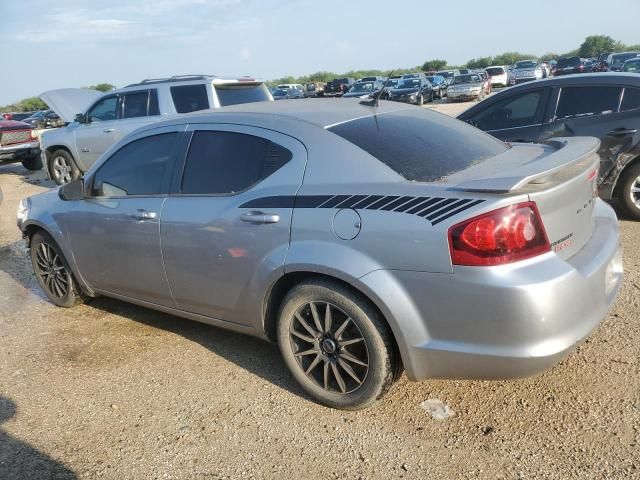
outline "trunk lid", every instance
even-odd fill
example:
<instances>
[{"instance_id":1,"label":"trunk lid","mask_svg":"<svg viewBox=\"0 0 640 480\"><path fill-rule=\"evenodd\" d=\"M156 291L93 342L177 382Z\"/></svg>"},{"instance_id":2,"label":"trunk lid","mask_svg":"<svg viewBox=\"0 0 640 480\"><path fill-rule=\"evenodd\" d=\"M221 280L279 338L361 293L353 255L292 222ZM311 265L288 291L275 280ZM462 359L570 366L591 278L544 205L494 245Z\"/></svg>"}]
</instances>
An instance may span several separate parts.
<instances>
[{"instance_id":1,"label":"trunk lid","mask_svg":"<svg viewBox=\"0 0 640 480\"><path fill-rule=\"evenodd\" d=\"M562 258L567 259L579 251L590 238L594 227L594 202L597 195L597 173L600 160L597 152L600 144L599 139L588 137L556 138L543 145L516 145L508 151L490 160L449 177L446 183L453 184L451 189L468 191L527 194L530 200L536 203L553 250Z\"/></svg>"}]
</instances>

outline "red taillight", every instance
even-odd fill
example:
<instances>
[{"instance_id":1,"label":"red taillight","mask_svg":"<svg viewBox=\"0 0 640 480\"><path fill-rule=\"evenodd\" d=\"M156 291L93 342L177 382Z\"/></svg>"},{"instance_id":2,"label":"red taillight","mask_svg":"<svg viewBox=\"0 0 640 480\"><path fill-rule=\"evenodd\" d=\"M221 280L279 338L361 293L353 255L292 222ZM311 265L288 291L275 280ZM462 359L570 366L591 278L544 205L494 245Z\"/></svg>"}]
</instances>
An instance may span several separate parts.
<instances>
[{"instance_id":1,"label":"red taillight","mask_svg":"<svg viewBox=\"0 0 640 480\"><path fill-rule=\"evenodd\" d=\"M454 265L484 266L501 265L533 257L551 250L550 244L536 206L534 202L526 202L492 211L452 226L449 230L449 243L452 261Z\"/></svg>"}]
</instances>

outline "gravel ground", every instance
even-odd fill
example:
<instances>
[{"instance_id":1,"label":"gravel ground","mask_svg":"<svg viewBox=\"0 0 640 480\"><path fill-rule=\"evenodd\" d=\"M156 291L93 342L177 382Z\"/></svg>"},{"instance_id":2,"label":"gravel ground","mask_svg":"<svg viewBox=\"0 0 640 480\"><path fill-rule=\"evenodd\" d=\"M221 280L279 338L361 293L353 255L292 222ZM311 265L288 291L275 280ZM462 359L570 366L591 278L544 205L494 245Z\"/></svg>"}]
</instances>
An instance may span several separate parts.
<instances>
[{"instance_id":1,"label":"gravel ground","mask_svg":"<svg viewBox=\"0 0 640 480\"><path fill-rule=\"evenodd\" d=\"M338 478L361 479L417 478L506 478L511 479L566 478L640 478L640 223L621 221L626 276L618 301L601 327L565 361L539 377L507 382L438 381L409 382L403 377L386 398L364 412L341 412L310 402L286 370L275 345L106 298L67 311L48 304L37 285L15 222L18 199L52 187L41 173L29 173L18 164L0 166L0 185L5 197L0 209L0 479L96 478L131 479L154 478L214 479L223 478ZM437 398L455 414L443 420L433 419L420 403ZM466 105L428 105L451 115ZM567 299L567 309L579 299Z\"/></svg>"}]
</instances>

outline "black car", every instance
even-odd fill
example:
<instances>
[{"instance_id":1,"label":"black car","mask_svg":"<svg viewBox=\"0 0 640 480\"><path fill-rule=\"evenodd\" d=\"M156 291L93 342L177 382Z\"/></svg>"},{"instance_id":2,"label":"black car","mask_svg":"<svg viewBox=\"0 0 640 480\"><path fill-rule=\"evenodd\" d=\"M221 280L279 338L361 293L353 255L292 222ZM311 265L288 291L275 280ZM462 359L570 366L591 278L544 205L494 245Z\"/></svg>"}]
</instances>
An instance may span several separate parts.
<instances>
[{"instance_id":1,"label":"black car","mask_svg":"<svg viewBox=\"0 0 640 480\"><path fill-rule=\"evenodd\" d=\"M460 114L458 118L471 124L504 141L511 142L544 142L554 137L587 136L598 137L601 141L599 152L601 162L598 174L599 195L620 205L630 217L640 221L640 75L623 73L600 73L566 76L520 85L500 92Z\"/></svg>"},{"instance_id":2,"label":"black car","mask_svg":"<svg viewBox=\"0 0 640 480\"><path fill-rule=\"evenodd\" d=\"M324 96L332 96L341 95L347 92L356 81L352 78L346 78L341 78L335 79L325 85Z\"/></svg>"},{"instance_id":3,"label":"black car","mask_svg":"<svg viewBox=\"0 0 640 480\"><path fill-rule=\"evenodd\" d=\"M389 91L388 96L389 100L422 105L426 102L430 102L434 100L434 94L431 84L424 74L407 74L400 79L395 87Z\"/></svg>"},{"instance_id":4,"label":"black car","mask_svg":"<svg viewBox=\"0 0 640 480\"><path fill-rule=\"evenodd\" d=\"M442 99L446 94L447 89L448 85L446 81L445 77L438 75L432 75L426 77L432 85L432 89L434 93L434 97L437 98Z\"/></svg>"},{"instance_id":5,"label":"black car","mask_svg":"<svg viewBox=\"0 0 640 480\"><path fill-rule=\"evenodd\" d=\"M622 66L626 61L640 56L640 51L633 51L631 52L623 52L610 54L608 58L608 67L609 71L615 71L619 72L622 71Z\"/></svg>"},{"instance_id":6,"label":"black car","mask_svg":"<svg viewBox=\"0 0 640 480\"><path fill-rule=\"evenodd\" d=\"M603 72L608 71L608 65L607 60L610 54L611 53L603 53L598 56L595 67L595 71Z\"/></svg>"},{"instance_id":7,"label":"black car","mask_svg":"<svg viewBox=\"0 0 640 480\"><path fill-rule=\"evenodd\" d=\"M53 128L63 126L64 122L54 111L50 110L34 112L31 116L24 119L22 121L29 124L37 129Z\"/></svg>"},{"instance_id":8,"label":"black car","mask_svg":"<svg viewBox=\"0 0 640 480\"><path fill-rule=\"evenodd\" d=\"M574 56L575 57L560 58L557 63L554 75L557 76L572 74L582 73L586 73L588 70L584 59Z\"/></svg>"}]
</instances>

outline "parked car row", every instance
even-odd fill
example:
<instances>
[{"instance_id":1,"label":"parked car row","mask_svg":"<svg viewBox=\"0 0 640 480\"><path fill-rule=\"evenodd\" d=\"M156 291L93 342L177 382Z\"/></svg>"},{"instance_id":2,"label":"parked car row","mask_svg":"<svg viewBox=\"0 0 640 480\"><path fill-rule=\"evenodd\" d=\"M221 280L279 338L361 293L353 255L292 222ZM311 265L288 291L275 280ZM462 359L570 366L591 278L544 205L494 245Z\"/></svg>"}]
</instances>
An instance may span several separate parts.
<instances>
[{"instance_id":1,"label":"parked car row","mask_svg":"<svg viewBox=\"0 0 640 480\"><path fill-rule=\"evenodd\" d=\"M56 128L64 125L65 122L52 110L41 110L43 111L27 112L15 112L2 114L2 117L7 120L21 121L28 124L37 129Z\"/></svg>"}]
</instances>

